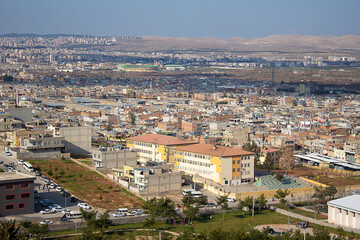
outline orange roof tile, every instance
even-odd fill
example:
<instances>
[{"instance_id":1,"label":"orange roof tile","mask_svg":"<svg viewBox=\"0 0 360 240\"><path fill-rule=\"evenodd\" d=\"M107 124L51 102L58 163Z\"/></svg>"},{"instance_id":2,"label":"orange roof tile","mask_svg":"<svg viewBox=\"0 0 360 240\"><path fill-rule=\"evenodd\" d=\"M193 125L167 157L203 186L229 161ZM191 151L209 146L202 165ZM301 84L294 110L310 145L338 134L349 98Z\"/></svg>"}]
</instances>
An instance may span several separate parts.
<instances>
[{"instance_id":1,"label":"orange roof tile","mask_svg":"<svg viewBox=\"0 0 360 240\"><path fill-rule=\"evenodd\" d=\"M198 143L197 141L193 141L185 140L175 137L157 134L146 134L144 135L143 135L127 138L127 140L140 141L140 142L155 143L156 141L156 144L168 146L175 145L179 145L194 144Z\"/></svg>"},{"instance_id":2,"label":"orange roof tile","mask_svg":"<svg viewBox=\"0 0 360 240\"><path fill-rule=\"evenodd\" d=\"M177 150L181 151L185 151L189 152L202 154L207 155L222 157L240 156L243 155L253 155L254 153L234 148L227 147L221 146L215 146L211 144L196 144L192 145L180 147L177 147Z\"/></svg>"}]
</instances>

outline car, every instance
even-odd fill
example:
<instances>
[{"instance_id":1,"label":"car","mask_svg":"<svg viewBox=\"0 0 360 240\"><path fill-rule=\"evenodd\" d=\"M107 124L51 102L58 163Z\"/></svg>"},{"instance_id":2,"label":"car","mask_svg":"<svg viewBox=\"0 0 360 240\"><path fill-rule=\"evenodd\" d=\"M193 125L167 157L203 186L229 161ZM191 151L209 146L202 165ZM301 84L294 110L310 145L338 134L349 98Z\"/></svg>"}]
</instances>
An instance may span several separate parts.
<instances>
[{"instance_id":1,"label":"car","mask_svg":"<svg viewBox=\"0 0 360 240\"><path fill-rule=\"evenodd\" d=\"M54 189L56 189L57 185L54 183L50 183L49 186L49 188Z\"/></svg>"},{"instance_id":2,"label":"car","mask_svg":"<svg viewBox=\"0 0 360 240\"><path fill-rule=\"evenodd\" d=\"M229 197L227 199L228 202L236 202L235 198Z\"/></svg>"},{"instance_id":3,"label":"car","mask_svg":"<svg viewBox=\"0 0 360 240\"><path fill-rule=\"evenodd\" d=\"M62 192L64 190L59 186L57 186L56 189L56 191Z\"/></svg>"},{"instance_id":4,"label":"car","mask_svg":"<svg viewBox=\"0 0 360 240\"><path fill-rule=\"evenodd\" d=\"M127 215L124 213L116 212L112 215L115 217L123 217Z\"/></svg>"},{"instance_id":5,"label":"car","mask_svg":"<svg viewBox=\"0 0 360 240\"><path fill-rule=\"evenodd\" d=\"M66 217L62 218L59 220L59 223L68 223L73 221L70 220Z\"/></svg>"},{"instance_id":6,"label":"car","mask_svg":"<svg viewBox=\"0 0 360 240\"><path fill-rule=\"evenodd\" d=\"M4 151L3 153L7 156L12 156L12 153L8 151Z\"/></svg>"},{"instance_id":7,"label":"car","mask_svg":"<svg viewBox=\"0 0 360 240\"><path fill-rule=\"evenodd\" d=\"M46 201L41 200L39 202L40 206L45 207L49 205L45 202Z\"/></svg>"},{"instance_id":8,"label":"car","mask_svg":"<svg viewBox=\"0 0 360 240\"><path fill-rule=\"evenodd\" d=\"M300 222L296 224L296 226L303 229L308 227L310 225L306 222Z\"/></svg>"},{"instance_id":9,"label":"car","mask_svg":"<svg viewBox=\"0 0 360 240\"><path fill-rule=\"evenodd\" d=\"M281 236L284 235L285 232L283 231L276 231L272 228L269 228L269 234L273 235L277 235Z\"/></svg>"},{"instance_id":10,"label":"car","mask_svg":"<svg viewBox=\"0 0 360 240\"><path fill-rule=\"evenodd\" d=\"M206 204L206 207L211 208L217 208L217 205L215 203L209 202L211 203Z\"/></svg>"},{"instance_id":11,"label":"car","mask_svg":"<svg viewBox=\"0 0 360 240\"><path fill-rule=\"evenodd\" d=\"M64 208L61 212L64 214L69 214L71 211L72 210L66 209Z\"/></svg>"},{"instance_id":12,"label":"car","mask_svg":"<svg viewBox=\"0 0 360 240\"><path fill-rule=\"evenodd\" d=\"M44 181L45 186L46 185L50 185L52 183L51 180L47 179L45 180Z\"/></svg>"},{"instance_id":13,"label":"car","mask_svg":"<svg viewBox=\"0 0 360 240\"><path fill-rule=\"evenodd\" d=\"M39 171L35 171L35 176L41 176L41 173Z\"/></svg>"},{"instance_id":14,"label":"car","mask_svg":"<svg viewBox=\"0 0 360 240\"><path fill-rule=\"evenodd\" d=\"M24 165L24 161L20 159L16 161L18 162L17 163L21 165Z\"/></svg>"},{"instance_id":15,"label":"car","mask_svg":"<svg viewBox=\"0 0 360 240\"><path fill-rule=\"evenodd\" d=\"M43 175L42 174L39 178L39 179L44 180L49 180L49 181L51 180L47 177Z\"/></svg>"},{"instance_id":16,"label":"car","mask_svg":"<svg viewBox=\"0 0 360 240\"><path fill-rule=\"evenodd\" d=\"M51 209L53 209L57 212L61 212L65 210L66 209L61 206L56 206Z\"/></svg>"},{"instance_id":17,"label":"car","mask_svg":"<svg viewBox=\"0 0 360 240\"><path fill-rule=\"evenodd\" d=\"M5 162L1 161L0 160L0 164L3 164Z\"/></svg>"},{"instance_id":18,"label":"car","mask_svg":"<svg viewBox=\"0 0 360 240\"><path fill-rule=\"evenodd\" d=\"M71 197L70 200L70 202L75 203L79 200L75 197Z\"/></svg>"},{"instance_id":19,"label":"car","mask_svg":"<svg viewBox=\"0 0 360 240\"><path fill-rule=\"evenodd\" d=\"M53 201L48 199L44 199L43 201L48 205L52 205L55 203Z\"/></svg>"},{"instance_id":20,"label":"car","mask_svg":"<svg viewBox=\"0 0 360 240\"><path fill-rule=\"evenodd\" d=\"M144 211L142 209L138 209L132 212L136 213L134 214L136 215L140 215L144 214Z\"/></svg>"},{"instance_id":21,"label":"car","mask_svg":"<svg viewBox=\"0 0 360 240\"><path fill-rule=\"evenodd\" d=\"M49 209L41 210L40 213L43 214L50 214L58 212L56 210L52 208L53 209Z\"/></svg>"},{"instance_id":22,"label":"car","mask_svg":"<svg viewBox=\"0 0 360 240\"><path fill-rule=\"evenodd\" d=\"M91 206L85 203L78 203L78 206L81 208L87 209L87 210L91 209Z\"/></svg>"},{"instance_id":23,"label":"car","mask_svg":"<svg viewBox=\"0 0 360 240\"><path fill-rule=\"evenodd\" d=\"M40 195L37 190L34 190L34 198L40 198Z\"/></svg>"},{"instance_id":24,"label":"car","mask_svg":"<svg viewBox=\"0 0 360 240\"><path fill-rule=\"evenodd\" d=\"M41 221L40 224L41 225L42 225L49 224L47 225L55 224L50 220L43 220L45 221Z\"/></svg>"}]
</instances>

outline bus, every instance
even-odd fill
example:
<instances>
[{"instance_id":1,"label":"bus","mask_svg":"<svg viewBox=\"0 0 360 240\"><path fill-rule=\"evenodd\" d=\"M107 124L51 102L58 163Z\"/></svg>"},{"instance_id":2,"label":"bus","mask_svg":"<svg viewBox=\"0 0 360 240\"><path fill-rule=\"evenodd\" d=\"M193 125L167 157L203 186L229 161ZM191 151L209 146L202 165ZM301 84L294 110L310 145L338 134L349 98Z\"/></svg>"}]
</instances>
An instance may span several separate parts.
<instances>
[{"instance_id":1,"label":"bus","mask_svg":"<svg viewBox=\"0 0 360 240\"><path fill-rule=\"evenodd\" d=\"M199 191L197 191L193 189L186 189L184 190L183 191L183 195L185 196L189 194L190 192L191 197L198 198L202 196L202 193Z\"/></svg>"},{"instance_id":2,"label":"bus","mask_svg":"<svg viewBox=\"0 0 360 240\"><path fill-rule=\"evenodd\" d=\"M72 211L67 214L66 215L67 218L72 219L82 218L82 215L80 211Z\"/></svg>"},{"instance_id":3,"label":"bus","mask_svg":"<svg viewBox=\"0 0 360 240\"><path fill-rule=\"evenodd\" d=\"M34 170L32 166L29 162L24 162L23 166L24 166L25 169L29 172L33 172Z\"/></svg>"}]
</instances>

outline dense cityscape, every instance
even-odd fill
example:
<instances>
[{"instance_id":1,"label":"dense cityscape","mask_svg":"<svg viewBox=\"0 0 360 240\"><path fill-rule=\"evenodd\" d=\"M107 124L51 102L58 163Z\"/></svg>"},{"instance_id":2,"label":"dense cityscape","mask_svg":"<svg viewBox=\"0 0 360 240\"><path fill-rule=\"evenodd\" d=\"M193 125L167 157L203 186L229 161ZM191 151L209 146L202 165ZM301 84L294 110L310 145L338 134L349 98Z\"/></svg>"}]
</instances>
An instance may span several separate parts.
<instances>
[{"instance_id":1,"label":"dense cityscape","mask_svg":"<svg viewBox=\"0 0 360 240\"><path fill-rule=\"evenodd\" d=\"M0 28L0 239L8 240L45 239L152 239L205 240L290 239L331 240L360 239L360 35L350 29L350 22L357 22L354 14L337 13L338 19L347 17L354 20L331 22L327 13L323 13L330 30L312 12L296 21L289 16L274 23L277 16L260 15L253 8L250 12L265 26L269 20L274 35L264 35L268 30L247 19L237 26L232 9L224 11L225 5L216 6L228 15L215 17L216 22L206 23L214 18L194 2L195 15L189 12L194 21L188 26L181 12L181 24L169 13L154 25L165 32L150 30L157 12L150 5L146 13L128 3L123 3L124 9L132 13L111 14L110 6L120 4L109 1L108 6L98 6L95 15L90 13L68 14L57 1L39 5L54 12L54 17L46 15L18 23L27 13L14 13L13 19ZM247 38L237 37L236 28L246 32L245 25L252 29ZM2 10L11 3L0 3L0 21L10 17ZM179 13L174 4L163 4L158 9L170 7L175 16ZM284 9L297 15L290 6L304 6L290 2ZM130 31L128 25L136 29L146 26L153 35L144 30ZM311 3L314 9L332 8L317 3ZM348 28L342 27L340 32L331 31L347 21ZM186 26L187 32L183 37L180 26ZM63 34L67 32L83 33L86 28L89 34ZM316 33L306 34L311 25ZM26 5L36 15L34 6ZM78 30L68 30L80 23ZM258 5L262 11L268 3ZM96 6L89 2L88 11ZM349 10L349 6L333 5ZM200 32L208 27L212 32ZM45 29L51 25L51 31Z\"/></svg>"}]
</instances>

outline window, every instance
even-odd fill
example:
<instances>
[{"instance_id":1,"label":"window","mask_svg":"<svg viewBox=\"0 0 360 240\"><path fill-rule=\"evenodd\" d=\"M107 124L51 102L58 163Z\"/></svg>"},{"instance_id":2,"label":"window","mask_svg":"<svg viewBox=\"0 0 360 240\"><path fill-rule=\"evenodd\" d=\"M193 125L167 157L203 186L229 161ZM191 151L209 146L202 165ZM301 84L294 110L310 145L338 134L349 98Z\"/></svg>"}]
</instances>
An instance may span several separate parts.
<instances>
[{"instance_id":1,"label":"window","mask_svg":"<svg viewBox=\"0 0 360 240\"><path fill-rule=\"evenodd\" d=\"M237 161L233 160L233 164L237 163L235 162Z\"/></svg>"},{"instance_id":2,"label":"window","mask_svg":"<svg viewBox=\"0 0 360 240\"><path fill-rule=\"evenodd\" d=\"M15 189L15 185L13 184L7 184L9 185L5 185L5 190L14 190Z\"/></svg>"},{"instance_id":3,"label":"window","mask_svg":"<svg viewBox=\"0 0 360 240\"><path fill-rule=\"evenodd\" d=\"M15 209L15 205L13 204L8 204L6 205L5 206L5 211L14 210Z\"/></svg>"},{"instance_id":4,"label":"window","mask_svg":"<svg viewBox=\"0 0 360 240\"><path fill-rule=\"evenodd\" d=\"M25 204L23 203L19 203L18 206L19 209L24 209L25 208Z\"/></svg>"},{"instance_id":5,"label":"window","mask_svg":"<svg viewBox=\"0 0 360 240\"><path fill-rule=\"evenodd\" d=\"M29 182L25 182L20 184L20 188L23 189L30 188L30 183Z\"/></svg>"},{"instance_id":6,"label":"window","mask_svg":"<svg viewBox=\"0 0 360 240\"><path fill-rule=\"evenodd\" d=\"M233 172L235 172L235 170L237 169L233 168Z\"/></svg>"},{"instance_id":7,"label":"window","mask_svg":"<svg viewBox=\"0 0 360 240\"><path fill-rule=\"evenodd\" d=\"M5 195L5 200L14 200L15 198L15 194L9 194Z\"/></svg>"},{"instance_id":8,"label":"window","mask_svg":"<svg viewBox=\"0 0 360 240\"><path fill-rule=\"evenodd\" d=\"M237 160L237 164L240 164L240 160Z\"/></svg>"},{"instance_id":9,"label":"window","mask_svg":"<svg viewBox=\"0 0 360 240\"><path fill-rule=\"evenodd\" d=\"M30 198L30 193L21 193L20 198L22 199L26 198Z\"/></svg>"},{"instance_id":10,"label":"window","mask_svg":"<svg viewBox=\"0 0 360 240\"><path fill-rule=\"evenodd\" d=\"M240 172L240 168L237 168L237 172Z\"/></svg>"}]
</instances>

